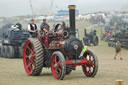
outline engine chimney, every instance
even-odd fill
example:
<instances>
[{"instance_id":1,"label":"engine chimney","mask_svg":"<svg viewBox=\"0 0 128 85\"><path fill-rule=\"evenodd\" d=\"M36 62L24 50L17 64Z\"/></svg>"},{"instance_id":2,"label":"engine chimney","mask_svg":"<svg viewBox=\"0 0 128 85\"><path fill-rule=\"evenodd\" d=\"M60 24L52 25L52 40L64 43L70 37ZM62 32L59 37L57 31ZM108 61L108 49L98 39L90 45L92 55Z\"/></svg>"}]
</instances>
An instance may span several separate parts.
<instances>
[{"instance_id":1,"label":"engine chimney","mask_svg":"<svg viewBox=\"0 0 128 85\"><path fill-rule=\"evenodd\" d=\"M71 36L75 36L76 38L76 32L75 28L76 30L75 25L75 10L76 6L74 5L69 5L68 8L69 8L69 12L70 24L70 34Z\"/></svg>"}]
</instances>

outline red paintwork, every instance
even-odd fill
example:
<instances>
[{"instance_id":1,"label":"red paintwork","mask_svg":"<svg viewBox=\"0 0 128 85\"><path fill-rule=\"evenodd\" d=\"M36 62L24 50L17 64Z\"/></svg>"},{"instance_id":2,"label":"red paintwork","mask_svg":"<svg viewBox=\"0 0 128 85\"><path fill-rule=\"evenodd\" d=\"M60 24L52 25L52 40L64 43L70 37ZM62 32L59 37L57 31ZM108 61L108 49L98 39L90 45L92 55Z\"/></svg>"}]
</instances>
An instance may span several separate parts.
<instances>
[{"instance_id":1,"label":"red paintwork","mask_svg":"<svg viewBox=\"0 0 128 85\"><path fill-rule=\"evenodd\" d=\"M49 41L48 43L49 39L49 32L48 34L43 37L45 37L44 42L46 47L49 48Z\"/></svg>"},{"instance_id":2,"label":"red paintwork","mask_svg":"<svg viewBox=\"0 0 128 85\"><path fill-rule=\"evenodd\" d=\"M51 41L49 45L49 49L60 49L64 47L64 45L65 41L60 41L54 40L52 41Z\"/></svg>"},{"instance_id":3,"label":"red paintwork","mask_svg":"<svg viewBox=\"0 0 128 85\"><path fill-rule=\"evenodd\" d=\"M23 57L24 55L23 59L24 65L25 70L28 75L32 75L33 71L35 67L35 54L33 46L31 41L29 40L28 40L25 45L24 50L24 52ZM31 46L28 45L32 44L31 45ZM31 58L30 59L30 57L31 57Z\"/></svg>"},{"instance_id":4,"label":"red paintwork","mask_svg":"<svg viewBox=\"0 0 128 85\"><path fill-rule=\"evenodd\" d=\"M88 63L87 60L88 59L84 59L80 60L80 62L75 62L74 64L73 60L67 60L65 61L66 65L72 65L76 66L83 65L87 63ZM75 61L75 60L74 59L74 61Z\"/></svg>"},{"instance_id":5,"label":"red paintwork","mask_svg":"<svg viewBox=\"0 0 128 85\"><path fill-rule=\"evenodd\" d=\"M48 33L45 35L38 35L38 38L40 42L44 45L45 45L46 48L51 49L59 49L63 48L65 42L64 38L62 41L62 32L48 32L50 33ZM57 36L58 40L56 40L48 41L50 40L49 37L49 36L51 33L52 33L52 34ZM60 42L60 40L61 40L61 41Z\"/></svg>"}]
</instances>

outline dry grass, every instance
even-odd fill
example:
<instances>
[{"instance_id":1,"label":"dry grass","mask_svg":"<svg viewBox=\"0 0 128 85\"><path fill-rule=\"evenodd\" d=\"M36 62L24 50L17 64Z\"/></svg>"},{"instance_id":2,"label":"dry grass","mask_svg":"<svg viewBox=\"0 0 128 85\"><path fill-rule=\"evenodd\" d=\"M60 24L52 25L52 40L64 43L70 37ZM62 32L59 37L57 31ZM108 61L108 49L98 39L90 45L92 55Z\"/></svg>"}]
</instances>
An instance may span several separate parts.
<instances>
[{"instance_id":1,"label":"dry grass","mask_svg":"<svg viewBox=\"0 0 128 85\"><path fill-rule=\"evenodd\" d=\"M94 53L98 56L99 62L99 70L95 78L89 78L85 77L82 71L81 67L78 67L76 71L73 71L70 75L66 75L64 79L65 80L60 81L55 79L54 78L51 73L51 71L50 69L46 69L44 68L40 76L35 77L27 76L24 69L23 60L21 59L10 59L0 58L0 85L115 85L115 80L121 79L124 80L124 85L127 85L128 83L128 54L127 50L124 50L123 48L122 54L123 58L122 62L121 59L120 61L118 56L117 60L114 60L113 57L115 53L113 48L109 48L105 42L101 41L100 42L99 46L95 47L93 46L89 48L94 51ZM80 28L84 28L84 22L83 25L79 25L79 23L76 24L80 26L82 27ZM82 29L80 29L81 37L83 34Z\"/></svg>"}]
</instances>

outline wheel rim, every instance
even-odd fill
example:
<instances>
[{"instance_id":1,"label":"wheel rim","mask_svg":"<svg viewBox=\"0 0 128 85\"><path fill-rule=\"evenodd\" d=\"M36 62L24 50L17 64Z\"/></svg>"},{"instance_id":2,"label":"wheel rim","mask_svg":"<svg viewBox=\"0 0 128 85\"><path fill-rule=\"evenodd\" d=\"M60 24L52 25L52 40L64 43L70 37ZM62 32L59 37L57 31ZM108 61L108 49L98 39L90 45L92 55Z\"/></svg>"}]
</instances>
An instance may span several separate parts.
<instances>
[{"instance_id":1,"label":"wheel rim","mask_svg":"<svg viewBox=\"0 0 128 85\"><path fill-rule=\"evenodd\" d=\"M54 54L52 58L51 67L52 72L55 78L58 78L56 79L60 78L60 77L62 73L62 65L60 57L58 55Z\"/></svg>"},{"instance_id":2,"label":"wheel rim","mask_svg":"<svg viewBox=\"0 0 128 85\"><path fill-rule=\"evenodd\" d=\"M91 53L87 53L89 54L85 55L85 59L86 58L88 63L82 66L83 70L83 72L84 72L86 76L91 76L95 71L95 62L94 55L91 54Z\"/></svg>"},{"instance_id":3,"label":"wheel rim","mask_svg":"<svg viewBox=\"0 0 128 85\"><path fill-rule=\"evenodd\" d=\"M32 75L33 72L35 67L35 54L34 47L31 41L29 40L28 40L25 45L24 50L23 58L24 64L25 69L28 75Z\"/></svg>"}]
</instances>

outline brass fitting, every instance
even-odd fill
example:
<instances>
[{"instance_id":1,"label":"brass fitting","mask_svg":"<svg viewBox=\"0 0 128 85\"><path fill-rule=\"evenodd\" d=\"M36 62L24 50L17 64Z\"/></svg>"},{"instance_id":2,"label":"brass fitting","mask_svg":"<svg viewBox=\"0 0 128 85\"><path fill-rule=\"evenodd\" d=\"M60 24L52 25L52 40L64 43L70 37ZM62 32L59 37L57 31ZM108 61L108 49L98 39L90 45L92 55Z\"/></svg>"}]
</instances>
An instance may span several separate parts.
<instances>
[{"instance_id":1,"label":"brass fitting","mask_svg":"<svg viewBox=\"0 0 128 85\"><path fill-rule=\"evenodd\" d=\"M73 10L77 7L74 5L69 5L68 7L69 9L73 9Z\"/></svg>"}]
</instances>

